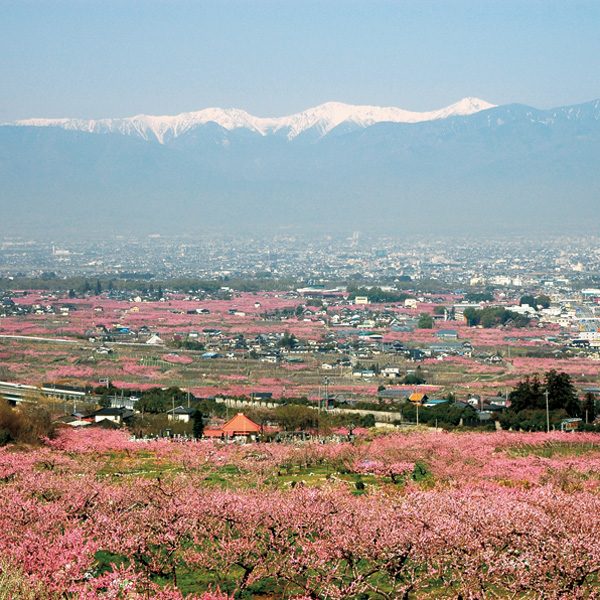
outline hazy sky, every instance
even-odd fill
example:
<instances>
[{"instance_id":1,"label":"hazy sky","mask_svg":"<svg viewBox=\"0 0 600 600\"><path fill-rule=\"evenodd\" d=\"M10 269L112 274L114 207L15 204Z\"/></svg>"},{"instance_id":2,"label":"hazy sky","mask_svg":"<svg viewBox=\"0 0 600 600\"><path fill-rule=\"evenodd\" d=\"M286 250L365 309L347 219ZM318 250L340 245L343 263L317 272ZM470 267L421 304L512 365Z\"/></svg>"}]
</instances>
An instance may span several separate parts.
<instances>
[{"instance_id":1,"label":"hazy sky","mask_svg":"<svg viewBox=\"0 0 600 600\"><path fill-rule=\"evenodd\" d=\"M283 116L329 101L390 106L422 111L440 108L471 95L498 104L518 102L545 109L600 98L600 1L423 0L391 1L365 0L204 0L64 0L0 0L0 122L32 117L124 117L142 113L160 115L203 109L212 106L241 108L259 116Z\"/></svg>"}]
</instances>

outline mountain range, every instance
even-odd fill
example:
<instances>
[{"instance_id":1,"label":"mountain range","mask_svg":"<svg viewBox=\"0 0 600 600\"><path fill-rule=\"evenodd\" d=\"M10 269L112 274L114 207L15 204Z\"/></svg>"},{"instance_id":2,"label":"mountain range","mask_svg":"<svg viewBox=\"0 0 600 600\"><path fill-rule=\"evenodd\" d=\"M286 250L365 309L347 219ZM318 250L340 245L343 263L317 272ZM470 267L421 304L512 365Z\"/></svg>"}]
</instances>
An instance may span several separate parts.
<instances>
[{"instance_id":1,"label":"mountain range","mask_svg":"<svg viewBox=\"0 0 600 600\"><path fill-rule=\"evenodd\" d=\"M302 112L288 116L276 118L264 118L253 116L242 110L234 109L210 108L195 112L182 113L176 116L157 116L139 115L130 118L118 119L85 120L77 119L33 119L18 121L13 124L21 126L58 127L67 130L95 133L118 133L135 136L147 140L155 140L162 144L209 123L213 123L228 131L239 129L246 129L264 136L273 134L285 136L289 141L305 132L311 132L320 138L342 124L363 128L382 122L399 123L414 123L445 118L458 115L468 115L494 106L477 98L466 98L444 109L428 112L412 112L393 107L357 106L334 102L330 102Z\"/></svg>"},{"instance_id":2,"label":"mountain range","mask_svg":"<svg viewBox=\"0 0 600 600\"><path fill-rule=\"evenodd\" d=\"M121 119L30 119L0 126L0 234L36 232L75 235L156 231L193 233L208 230L267 233L283 229L316 231L373 230L388 233L422 231L424 235L452 234L485 235L491 232L590 231L600 214L600 101L546 110L516 104L497 106L475 98L468 98L441 110L419 113L391 107L357 106L331 102L287 117L255 117L242 110L212 108L171 117L139 116Z\"/></svg>"}]
</instances>

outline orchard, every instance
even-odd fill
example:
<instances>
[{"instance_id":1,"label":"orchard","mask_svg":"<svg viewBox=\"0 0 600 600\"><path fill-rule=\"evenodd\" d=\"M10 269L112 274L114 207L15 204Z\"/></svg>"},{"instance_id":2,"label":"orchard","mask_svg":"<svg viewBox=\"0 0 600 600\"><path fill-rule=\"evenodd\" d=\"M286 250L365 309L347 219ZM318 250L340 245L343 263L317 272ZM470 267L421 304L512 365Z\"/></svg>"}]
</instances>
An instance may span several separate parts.
<instances>
[{"instance_id":1,"label":"orchard","mask_svg":"<svg viewBox=\"0 0 600 600\"><path fill-rule=\"evenodd\" d=\"M4 447L0 452L0 599L156 599L311 598L315 600L457 598L573 599L595 597L600 581L600 437L591 433L497 433L491 434L424 432L356 439L353 443L288 445L280 444L224 445L212 442L132 441L124 432L65 431L39 448Z\"/></svg>"}]
</instances>

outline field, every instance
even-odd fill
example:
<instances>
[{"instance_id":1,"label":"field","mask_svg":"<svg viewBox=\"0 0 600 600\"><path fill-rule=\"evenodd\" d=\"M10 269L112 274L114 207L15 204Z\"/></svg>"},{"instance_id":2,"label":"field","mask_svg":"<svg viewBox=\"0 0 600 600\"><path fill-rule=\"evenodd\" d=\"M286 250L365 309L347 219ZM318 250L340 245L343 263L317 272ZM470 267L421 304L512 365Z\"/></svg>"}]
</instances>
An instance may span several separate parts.
<instances>
[{"instance_id":1,"label":"field","mask_svg":"<svg viewBox=\"0 0 600 600\"><path fill-rule=\"evenodd\" d=\"M351 599L492 598L595 598L600 564L600 438L593 434L467 434L422 432L357 439L354 443L287 445L280 444L218 445L208 442L191 443L130 441L123 432L65 431L39 449L3 448L0 453L0 566L4 598L173 599L191 594L200 597Z\"/></svg>"},{"instance_id":2,"label":"field","mask_svg":"<svg viewBox=\"0 0 600 600\"><path fill-rule=\"evenodd\" d=\"M178 386L190 390L200 398L220 394L231 396L249 395L253 392L271 393L275 398L304 396L315 398L322 394L324 377L328 377L329 393L360 400L372 400L379 385L398 386L400 381L381 376L357 377L352 373L357 367L336 365L349 351L338 349L362 343L365 330L332 326L332 317L343 313L349 307L331 306L325 316L310 306L307 315L280 317L285 310L293 313L303 300L272 293L239 293L228 299L187 300L175 294L165 302L131 302L99 296L86 299L50 298L39 293L30 293L16 301L24 306L69 305L70 311L50 314L24 314L0 319L0 379L37 385L43 383L63 383L75 385L97 385L99 381L109 379L116 387L146 389L153 386ZM398 366L401 378L417 368L429 387L425 391L441 395L451 392L460 397L473 393L501 395L525 375L554 369L569 373L576 384L584 386L595 382L599 374L600 362L590 358L564 355L558 350L562 347L553 340L557 332L549 329L471 329L461 322L441 323L432 330L394 331L382 316L410 318L433 309L434 304L425 301L416 309L407 309L399 305L371 306L363 319L374 321L367 333L381 335L381 342L401 341L407 349L437 342L434 331L448 325L458 330L459 342L471 342L474 356L440 355L415 363L397 354L382 353L373 341L353 362L364 369ZM294 336L307 350L289 353L290 361L281 360L274 363L252 357L252 348L261 348L261 339L285 333ZM107 343L110 353L99 353L103 332L113 332L125 329L133 334L115 336ZM481 357L482 353L502 355L501 362L492 365ZM146 344L151 332L163 339L164 345L154 346ZM202 350L182 344L193 339L202 345ZM202 358L205 350L217 352L219 358ZM241 338L245 349L234 349ZM147 336L133 335L143 330L149 332ZM218 335L207 334L205 330L218 330ZM210 312L197 315L200 308ZM535 350L538 356L526 356Z\"/></svg>"}]
</instances>

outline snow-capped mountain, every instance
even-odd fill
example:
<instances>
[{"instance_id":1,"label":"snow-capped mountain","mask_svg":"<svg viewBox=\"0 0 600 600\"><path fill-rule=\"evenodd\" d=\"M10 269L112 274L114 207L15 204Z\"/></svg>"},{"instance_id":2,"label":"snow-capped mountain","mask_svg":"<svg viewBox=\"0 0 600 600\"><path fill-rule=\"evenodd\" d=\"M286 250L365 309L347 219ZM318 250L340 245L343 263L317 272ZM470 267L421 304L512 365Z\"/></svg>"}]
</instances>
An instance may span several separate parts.
<instances>
[{"instance_id":1,"label":"snow-capped mountain","mask_svg":"<svg viewBox=\"0 0 600 600\"><path fill-rule=\"evenodd\" d=\"M519 104L492 107L481 100L467 99L439 111L416 113L398 109L330 103L283 118L258 118L240 110L208 109L175 117L139 117L93 121L36 119L0 127L0 233L29 235L35 230L52 234L69 231L77 237L88 231L173 231L275 232L279 227L310 231L375 231L470 235L485 228L493 234L503 229L530 235L532 231L593 231L600 217L600 100L545 110Z\"/></svg>"},{"instance_id":2,"label":"snow-capped mountain","mask_svg":"<svg viewBox=\"0 0 600 600\"><path fill-rule=\"evenodd\" d=\"M229 131L244 128L264 136L277 133L291 140L306 131L314 131L320 138L339 125L348 124L358 128L365 128L380 122L405 123L415 123L452 117L470 115L496 106L476 98L466 98L456 103L436 111L422 112L413 112L393 107L357 106L334 102L330 102L289 116L274 118L257 117L238 109L208 108L200 111L183 113L176 116L157 116L139 115L128 118L89 120L63 118L61 119L45 119L37 118L17 121L12 125L42 127L57 127L67 130L100 133L118 132L124 135L137 136L147 140L156 139L162 144L195 128L210 123L215 123Z\"/></svg>"}]
</instances>

